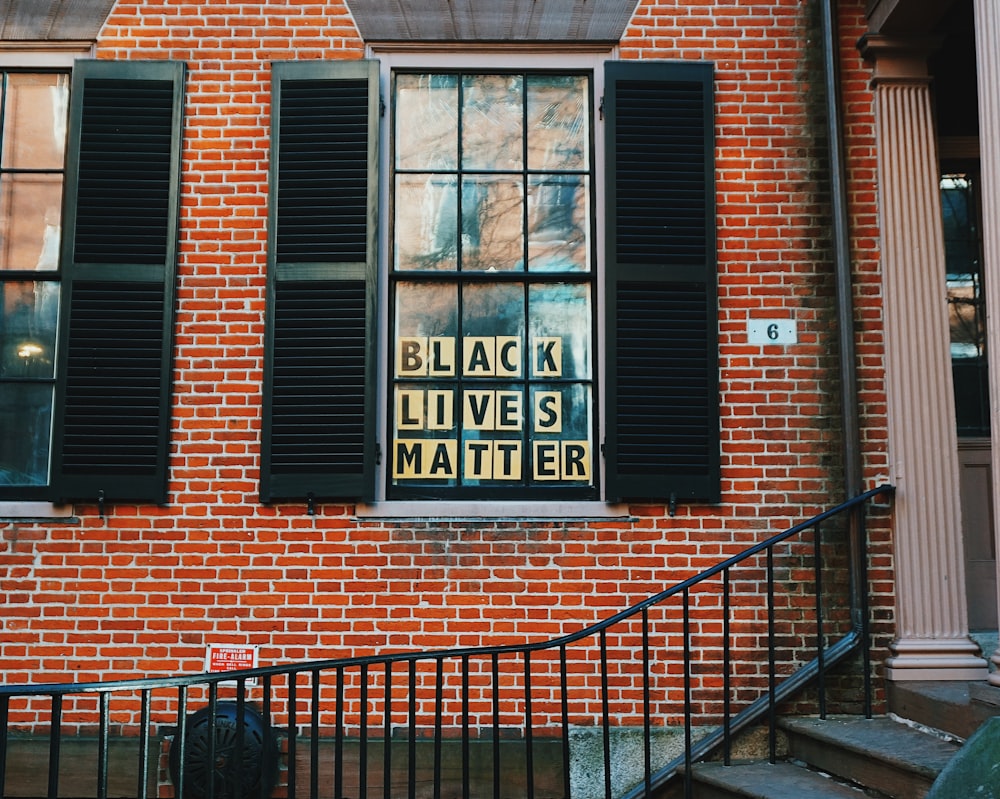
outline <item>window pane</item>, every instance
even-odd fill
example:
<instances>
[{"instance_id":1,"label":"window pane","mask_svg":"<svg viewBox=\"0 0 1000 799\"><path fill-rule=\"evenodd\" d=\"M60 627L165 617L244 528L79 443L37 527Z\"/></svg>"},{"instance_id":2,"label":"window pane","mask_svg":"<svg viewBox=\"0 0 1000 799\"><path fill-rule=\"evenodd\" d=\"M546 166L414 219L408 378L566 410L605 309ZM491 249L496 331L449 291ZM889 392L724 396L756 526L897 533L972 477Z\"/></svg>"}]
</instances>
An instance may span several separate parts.
<instances>
[{"instance_id":1,"label":"window pane","mask_svg":"<svg viewBox=\"0 0 1000 799\"><path fill-rule=\"evenodd\" d=\"M482 175L464 177L462 185L462 270L467 271L510 271L523 270L523 183L518 179Z\"/></svg>"},{"instance_id":2,"label":"window pane","mask_svg":"<svg viewBox=\"0 0 1000 799\"><path fill-rule=\"evenodd\" d=\"M447 338L453 343L448 344L449 351L457 351L454 343L458 334L458 286L453 284L401 282L396 285L394 329L396 333L396 376L411 378L440 375L443 367L439 361L449 360L447 376L455 375L455 364L453 360L444 358L445 351L439 347L435 348L436 366L428 366L428 354L436 342L424 340Z\"/></svg>"},{"instance_id":3,"label":"window pane","mask_svg":"<svg viewBox=\"0 0 1000 799\"><path fill-rule=\"evenodd\" d=\"M396 79L396 100L395 113L396 135L396 165L398 169L451 170L457 168L458 134L458 80L456 75L419 75L399 74Z\"/></svg>"},{"instance_id":4,"label":"window pane","mask_svg":"<svg viewBox=\"0 0 1000 799\"><path fill-rule=\"evenodd\" d=\"M474 356L467 341L469 337L516 337L523 341L525 328L524 313L524 286L520 284L496 284L466 285L462 292L462 334L466 339L463 351L463 362L467 376L486 376L481 369L470 369L470 362ZM482 363L481 357L476 361Z\"/></svg>"},{"instance_id":5,"label":"window pane","mask_svg":"<svg viewBox=\"0 0 1000 799\"><path fill-rule=\"evenodd\" d=\"M589 141L587 79L583 76L529 76L527 87L528 169L545 171L586 170L589 162Z\"/></svg>"},{"instance_id":6,"label":"window pane","mask_svg":"<svg viewBox=\"0 0 1000 799\"><path fill-rule=\"evenodd\" d=\"M68 76L52 74L14 74L8 75L4 106L4 121L1 166L5 168L34 169L63 169L66 132L68 95Z\"/></svg>"},{"instance_id":7,"label":"window pane","mask_svg":"<svg viewBox=\"0 0 1000 799\"><path fill-rule=\"evenodd\" d=\"M521 76L507 75L476 75L463 78L462 133L462 168L468 170L520 170L523 163L523 82Z\"/></svg>"},{"instance_id":8,"label":"window pane","mask_svg":"<svg viewBox=\"0 0 1000 799\"><path fill-rule=\"evenodd\" d=\"M394 204L395 210L395 269L400 271L415 270L457 270L458 192L455 176L397 174L396 179Z\"/></svg>"},{"instance_id":9,"label":"window pane","mask_svg":"<svg viewBox=\"0 0 1000 799\"><path fill-rule=\"evenodd\" d=\"M62 176L57 174L6 174L0 175L0 259L0 269L23 270L56 270L58 263L61 211Z\"/></svg>"},{"instance_id":10,"label":"window pane","mask_svg":"<svg viewBox=\"0 0 1000 799\"><path fill-rule=\"evenodd\" d=\"M583 272L590 270L589 215L589 183L586 176L566 175L533 176L529 179L528 210L528 248L529 270L537 272L552 272L556 271Z\"/></svg>"},{"instance_id":11,"label":"window pane","mask_svg":"<svg viewBox=\"0 0 1000 799\"><path fill-rule=\"evenodd\" d=\"M0 282L0 379L51 379L54 375L54 360L59 298L59 285L55 282Z\"/></svg>"},{"instance_id":12,"label":"window pane","mask_svg":"<svg viewBox=\"0 0 1000 799\"><path fill-rule=\"evenodd\" d=\"M52 399L53 387L49 384L32 384L4 383L0 395L0 486L41 485L47 484Z\"/></svg>"},{"instance_id":13,"label":"window pane","mask_svg":"<svg viewBox=\"0 0 1000 799\"><path fill-rule=\"evenodd\" d=\"M529 291L531 374L532 378L590 379L592 374L591 341L591 308L589 284L545 284L530 286Z\"/></svg>"}]
</instances>

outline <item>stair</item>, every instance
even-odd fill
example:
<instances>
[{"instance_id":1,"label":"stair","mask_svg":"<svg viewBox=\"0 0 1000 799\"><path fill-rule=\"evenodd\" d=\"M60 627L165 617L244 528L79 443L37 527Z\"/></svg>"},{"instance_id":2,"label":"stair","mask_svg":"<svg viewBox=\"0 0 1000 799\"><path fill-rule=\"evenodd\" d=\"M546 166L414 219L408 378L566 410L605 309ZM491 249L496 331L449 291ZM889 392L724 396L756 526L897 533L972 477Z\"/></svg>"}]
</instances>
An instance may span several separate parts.
<instances>
[{"instance_id":1,"label":"stair","mask_svg":"<svg viewBox=\"0 0 1000 799\"><path fill-rule=\"evenodd\" d=\"M981 683L917 683L899 686L890 692L891 715L869 719L855 716L786 718L779 720L780 761L771 765L763 759L735 761L729 767L719 762L697 763L692 770L694 799L839 799L923 799L937 777L980 723L1000 713L1000 690Z\"/></svg>"}]
</instances>

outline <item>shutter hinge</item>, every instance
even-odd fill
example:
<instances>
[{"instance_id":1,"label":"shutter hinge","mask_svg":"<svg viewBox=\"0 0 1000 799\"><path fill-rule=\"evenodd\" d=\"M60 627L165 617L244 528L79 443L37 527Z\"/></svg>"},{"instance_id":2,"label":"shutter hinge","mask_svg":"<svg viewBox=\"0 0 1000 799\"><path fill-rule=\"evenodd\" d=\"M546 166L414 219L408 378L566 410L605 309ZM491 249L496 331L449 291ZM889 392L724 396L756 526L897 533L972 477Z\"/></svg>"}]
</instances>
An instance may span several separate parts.
<instances>
[{"instance_id":1,"label":"shutter hinge","mask_svg":"<svg viewBox=\"0 0 1000 799\"><path fill-rule=\"evenodd\" d=\"M604 119L604 113L605 97L603 94L600 99L599 108L599 119L602 120Z\"/></svg>"},{"instance_id":2,"label":"shutter hinge","mask_svg":"<svg viewBox=\"0 0 1000 799\"><path fill-rule=\"evenodd\" d=\"M102 488L98 492L98 498L97 502L98 506L99 517L103 520L105 519L105 492Z\"/></svg>"},{"instance_id":3,"label":"shutter hinge","mask_svg":"<svg viewBox=\"0 0 1000 799\"><path fill-rule=\"evenodd\" d=\"M380 93L379 100L379 114L380 118L385 116L386 106L383 96Z\"/></svg>"},{"instance_id":4,"label":"shutter hinge","mask_svg":"<svg viewBox=\"0 0 1000 799\"><path fill-rule=\"evenodd\" d=\"M375 463L376 461L376 466L380 466L382 462L382 450L380 442L376 442L375 446L376 456Z\"/></svg>"},{"instance_id":5,"label":"shutter hinge","mask_svg":"<svg viewBox=\"0 0 1000 799\"><path fill-rule=\"evenodd\" d=\"M668 510L670 518L675 517L677 509L677 497L676 492L671 492L669 499Z\"/></svg>"}]
</instances>

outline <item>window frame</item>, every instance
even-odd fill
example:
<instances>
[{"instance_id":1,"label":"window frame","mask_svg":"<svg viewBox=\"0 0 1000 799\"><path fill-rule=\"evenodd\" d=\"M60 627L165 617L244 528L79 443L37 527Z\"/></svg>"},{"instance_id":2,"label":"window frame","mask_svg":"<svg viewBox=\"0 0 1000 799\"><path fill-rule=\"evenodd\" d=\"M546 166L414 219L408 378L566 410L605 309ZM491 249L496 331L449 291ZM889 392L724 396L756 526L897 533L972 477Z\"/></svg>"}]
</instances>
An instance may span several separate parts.
<instances>
[{"instance_id":1,"label":"window frame","mask_svg":"<svg viewBox=\"0 0 1000 799\"><path fill-rule=\"evenodd\" d=\"M46 42L44 47L32 44L16 43L1 43L0 48L0 69L34 72L55 71L71 74L72 68L77 59L92 56L94 48L91 44L67 43L61 46ZM17 487L17 498L12 498L4 492L0 492L0 520L53 519L67 519L72 517L73 511L71 504L48 502L44 491L39 492L38 499L32 499ZM49 480L51 481L51 450Z\"/></svg>"},{"instance_id":2,"label":"window frame","mask_svg":"<svg viewBox=\"0 0 1000 799\"><path fill-rule=\"evenodd\" d=\"M487 47L459 52L426 47L400 49L371 45L366 55L378 61L380 90L387 109L379 130L380 152L379 215L383 221L378 230L378 316L375 327L378 332L376 364L376 436L384 453L376 469L374 501L357 505L356 513L361 517L411 518L602 518L627 516L627 505L606 502L603 489L605 421L602 401L605 348L602 333L604 322L603 275L604 227L600 209L604 202L603 167L604 131L600 121L600 104L604 91L604 63L616 57L618 48L605 45L547 48L543 53L531 47ZM594 209L591 215L593 266L589 278L592 289L592 396L594 419L593 465L595 485L589 497L572 496L572 491L548 498L515 496L502 489L483 489L480 500L460 497L425 500L387 497L391 477L388 453L392 435L390 411L393 377L390 372L392 358L390 337L392 305L391 235L392 111L388 108L392 95L392 77L395 72L447 72L471 70L480 73L541 72L587 72L590 81L591 111L592 185L591 194ZM527 282L531 274L526 271L521 275Z\"/></svg>"},{"instance_id":3,"label":"window frame","mask_svg":"<svg viewBox=\"0 0 1000 799\"><path fill-rule=\"evenodd\" d=\"M381 365L385 373L388 407L379 409L386 419L384 487L388 502L413 501L426 496L438 502L468 501L487 502L593 501L600 498L601 470L599 423L601 374L597 364L597 352L603 352L600 341L600 324L596 312L596 299L602 287L598 271L599 251L595 239L599 223L595 193L598 172L596 139L598 97L594 90L596 71L591 64L581 68L574 65L540 67L534 63L484 66L481 60L472 65L425 68L394 66L387 75L389 100L383 127L388 130L388 148L383 159L384 188L390 198L385 224L384 271L380 272L387 285L386 320L382 331L388 341L388 362ZM466 288L488 284L523 286L525 304L532 287L566 284L586 287L590 311L587 321L590 351L590 373L571 382L584 388L589 401L588 431L590 479L583 485L554 480L552 486L533 479L527 472L533 461L533 434L522 427L520 440L526 445L520 461L526 472L514 486L490 480L486 485L464 485L464 477L459 476L457 485L431 487L396 481L392 474L394 451L392 393L398 383L407 382L392 370L396 355L392 339L398 285L412 283L454 286L460 295ZM532 271L528 268L491 273L477 269L415 271L394 269L395 217L392 212L396 174L423 174L429 170L396 169L394 136L396 131L395 77L416 74L453 75L459 79L474 75L507 75L524 77L552 75L585 76L588 115L587 158L587 203L587 243L589 270L570 272ZM523 373L511 383L510 391L523 391L523 425L529 425L531 391L545 386L532 379L527 363L530 347L525 339ZM458 165L447 173L458 177L491 171ZM461 390L474 390L478 381L466 382L457 376L450 380ZM483 380L485 390L494 390L504 381ZM515 175L530 177L531 169L526 162ZM462 438L459 434L457 457L462 464ZM525 337L532 321L526 317ZM461 97L461 79L455 89ZM528 131L521 132L522 147ZM464 406L458 405L455 411L457 417ZM525 230L524 248L529 245Z\"/></svg>"}]
</instances>

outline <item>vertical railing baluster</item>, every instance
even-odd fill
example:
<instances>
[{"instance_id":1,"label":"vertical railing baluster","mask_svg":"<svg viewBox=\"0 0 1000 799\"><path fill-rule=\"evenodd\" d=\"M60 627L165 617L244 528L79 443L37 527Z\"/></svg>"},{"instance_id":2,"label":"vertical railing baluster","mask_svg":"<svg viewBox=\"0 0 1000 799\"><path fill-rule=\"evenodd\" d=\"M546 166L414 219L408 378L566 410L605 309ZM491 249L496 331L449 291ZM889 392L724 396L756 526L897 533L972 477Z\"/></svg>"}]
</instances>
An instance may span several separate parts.
<instances>
[{"instance_id":1,"label":"vertical railing baluster","mask_svg":"<svg viewBox=\"0 0 1000 799\"><path fill-rule=\"evenodd\" d=\"M723 732L724 746L723 759L726 766L731 765L731 751L732 747L731 734L731 719L732 715L731 694L731 648L730 571L728 567L722 571L723 591L723 690Z\"/></svg>"},{"instance_id":2,"label":"vertical railing baluster","mask_svg":"<svg viewBox=\"0 0 1000 799\"><path fill-rule=\"evenodd\" d=\"M266 674L261 678L262 686L262 702L261 707L264 724L262 744L262 750L265 756L262 761L261 778L258 784L258 799L267 799L269 779L272 775L268 774L264 769L264 765L267 761L265 754L272 751L275 743L273 730L271 724L271 704L272 674Z\"/></svg>"},{"instance_id":3,"label":"vertical railing baluster","mask_svg":"<svg viewBox=\"0 0 1000 799\"><path fill-rule=\"evenodd\" d=\"M57 799L58 793L61 735L62 695L56 694L51 697L49 753L48 772L48 799Z\"/></svg>"},{"instance_id":4,"label":"vertical railing baluster","mask_svg":"<svg viewBox=\"0 0 1000 799\"><path fill-rule=\"evenodd\" d=\"M310 722L310 799L319 799L319 761L321 692L320 687L321 674L319 669L312 669L311 674Z\"/></svg>"},{"instance_id":5,"label":"vertical railing baluster","mask_svg":"<svg viewBox=\"0 0 1000 799\"><path fill-rule=\"evenodd\" d=\"M689 589L685 587L682 593L682 615L683 689L684 741L684 791L685 799L691 799L693 787L692 772L693 759L692 754L692 713L691 690L691 659L690 636L690 596Z\"/></svg>"},{"instance_id":6,"label":"vertical railing baluster","mask_svg":"<svg viewBox=\"0 0 1000 799\"><path fill-rule=\"evenodd\" d=\"M384 734L383 761L383 799L392 799L392 661L388 659L385 663Z\"/></svg>"},{"instance_id":7,"label":"vertical railing baluster","mask_svg":"<svg viewBox=\"0 0 1000 799\"><path fill-rule=\"evenodd\" d=\"M767 565L766 578L767 602L768 654L768 722L769 762L775 765L777 750L776 723L776 699L775 695L776 681L776 655L774 579L773 547L768 547L766 551L766 561Z\"/></svg>"},{"instance_id":8,"label":"vertical railing baluster","mask_svg":"<svg viewBox=\"0 0 1000 799\"><path fill-rule=\"evenodd\" d=\"M344 666L338 666L335 671L336 678L335 699L334 765L335 769L334 778L334 796L338 799L343 795L344 745Z\"/></svg>"},{"instance_id":9,"label":"vertical railing baluster","mask_svg":"<svg viewBox=\"0 0 1000 799\"><path fill-rule=\"evenodd\" d=\"M408 761L408 799L415 799L416 795L416 742L417 728L416 723L417 705L416 688L417 682L416 678L417 662L415 658L409 660L408 723L408 739L407 743Z\"/></svg>"},{"instance_id":10,"label":"vertical railing baluster","mask_svg":"<svg viewBox=\"0 0 1000 799\"><path fill-rule=\"evenodd\" d=\"M461 660L461 736L462 758L462 793L463 799L470 799L471 795L470 741L469 718L469 654L463 654Z\"/></svg>"},{"instance_id":11,"label":"vertical railing baluster","mask_svg":"<svg viewBox=\"0 0 1000 799\"><path fill-rule=\"evenodd\" d=\"M599 653L602 712L603 755L605 799L612 799L611 762L610 723L609 695L607 658L607 637L606 628L601 628L599 635Z\"/></svg>"},{"instance_id":12,"label":"vertical railing baluster","mask_svg":"<svg viewBox=\"0 0 1000 799\"><path fill-rule=\"evenodd\" d=\"M560 679L561 701L562 751L563 781L563 791L565 799L571 799L571 770L570 749L569 700L567 654L566 644L562 643L560 647Z\"/></svg>"},{"instance_id":13,"label":"vertical railing baluster","mask_svg":"<svg viewBox=\"0 0 1000 799\"><path fill-rule=\"evenodd\" d=\"M5 695L0 696L0 796L6 796L6 769L8 738L9 696Z\"/></svg>"},{"instance_id":14,"label":"vertical railing baluster","mask_svg":"<svg viewBox=\"0 0 1000 799\"><path fill-rule=\"evenodd\" d=\"M367 799L368 787L367 783L368 759L368 663L362 663L360 667L360 695L359 700L360 704L359 729L359 799Z\"/></svg>"},{"instance_id":15,"label":"vertical railing baluster","mask_svg":"<svg viewBox=\"0 0 1000 799\"><path fill-rule=\"evenodd\" d=\"M823 599L823 585L822 574L823 564L821 543L822 531L821 524L817 523L814 527L813 546L815 605L817 652L816 656L818 671L817 682L819 718L826 719L825 642Z\"/></svg>"},{"instance_id":16,"label":"vertical railing baluster","mask_svg":"<svg viewBox=\"0 0 1000 799\"><path fill-rule=\"evenodd\" d=\"M227 784L235 789L240 783L243 776L242 771L245 762L246 730L245 706L246 698L246 677L239 677L236 682L236 737L234 749L236 754L229 759L226 780L223 784L223 789L228 793ZM213 728L211 737L215 738L215 729Z\"/></svg>"},{"instance_id":17,"label":"vertical railing baluster","mask_svg":"<svg viewBox=\"0 0 1000 799\"><path fill-rule=\"evenodd\" d=\"M651 752L652 746L651 735L651 666L649 636L649 615L647 606L642 608L641 619L643 678L643 763L644 779L647 795L651 794L652 788L651 778L652 772L652 765Z\"/></svg>"},{"instance_id":18,"label":"vertical railing baluster","mask_svg":"<svg viewBox=\"0 0 1000 799\"><path fill-rule=\"evenodd\" d=\"M500 689L499 666L499 654L494 651L491 655L492 683L492 728L493 782L493 799L500 799L501 791L501 756L500 737L501 733L500 716Z\"/></svg>"},{"instance_id":19,"label":"vertical railing baluster","mask_svg":"<svg viewBox=\"0 0 1000 799\"><path fill-rule=\"evenodd\" d=\"M148 792L150 757L149 756L149 738L151 693L151 689L143 689L140 694L141 698L140 703L139 742L137 788L136 799L146 799ZM0 786L0 796L4 795Z\"/></svg>"},{"instance_id":20,"label":"vertical railing baluster","mask_svg":"<svg viewBox=\"0 0 1000 799\"><path fill-rule=\"evenodd\" d=\"M218 721L217 717L218 705L218 683L212 682L208 684L209 694L209 712L207 732L207 741L208 745L207 762L209 766L207 772L207 784L203 787L207 793L207 799L214 799L215 793L217 752L216 754L217 740L216 729Z\"/></svg>"},{"instance_id":21,"label":"vertical railing baluster","mask_svg":"<svg viewBox=\"0 0 1000 799\"><path fill-rule=\"evenodd\" d=\"M444 674L443 669L444 661L443 657L436 657L435 662L435 677L436 681L435 690L435 702L433 758L433 799L441 799L441 784L443 705L443 688Z\"/></svg>"},{"instance_id":22,"label":"vertical railing baluster","mask_svg":"<svg viewBox=\"0 0 1000 799\"><path fill-rule=\"evenodd\" d=\"M296 799L297 752L298 726L297 717L297 678L298 672L292 670L288 675L287 724L287 782L289 799Z\"/></svg>"},{"instance_id":23,"label":"vertical railing baluster","mask_svg":"<svg viewBox=\"0 0 1000 799\"><path fill-rule=\"evenodd\" d=\"M97 799L107 799L108 783L108 762L109 728L110 724L109 715L109 706L110 694L102 691L99 696L99 719L98 750Z\"/></svg>"},{"instance_id":24,"label":"vertical railing baluster","mask_svg":"<svg viewBox=\"0 0 1000 799\"><path fill-rule=\"evenodd\" d=\"M534 763L533 740L533 720L531 674L531 650L525 649L524 654L524 694L525 752L526 774L527 788L526 795L527 799L534 799Z\"/></svg>"},{"instance_id":25,"label":"vertical railing baluster","mask_svg":"<svg viewBox=\"0 0 1000 799\"><path fill-rule=\"evenodd\" d=\"M178 687L177 721L174 745L178 747L178 777L175 789L175 797L186 797L187 767L187 749L188 743L187 714L187 687L183 685Z\"/></svg>"}]
</instances>

